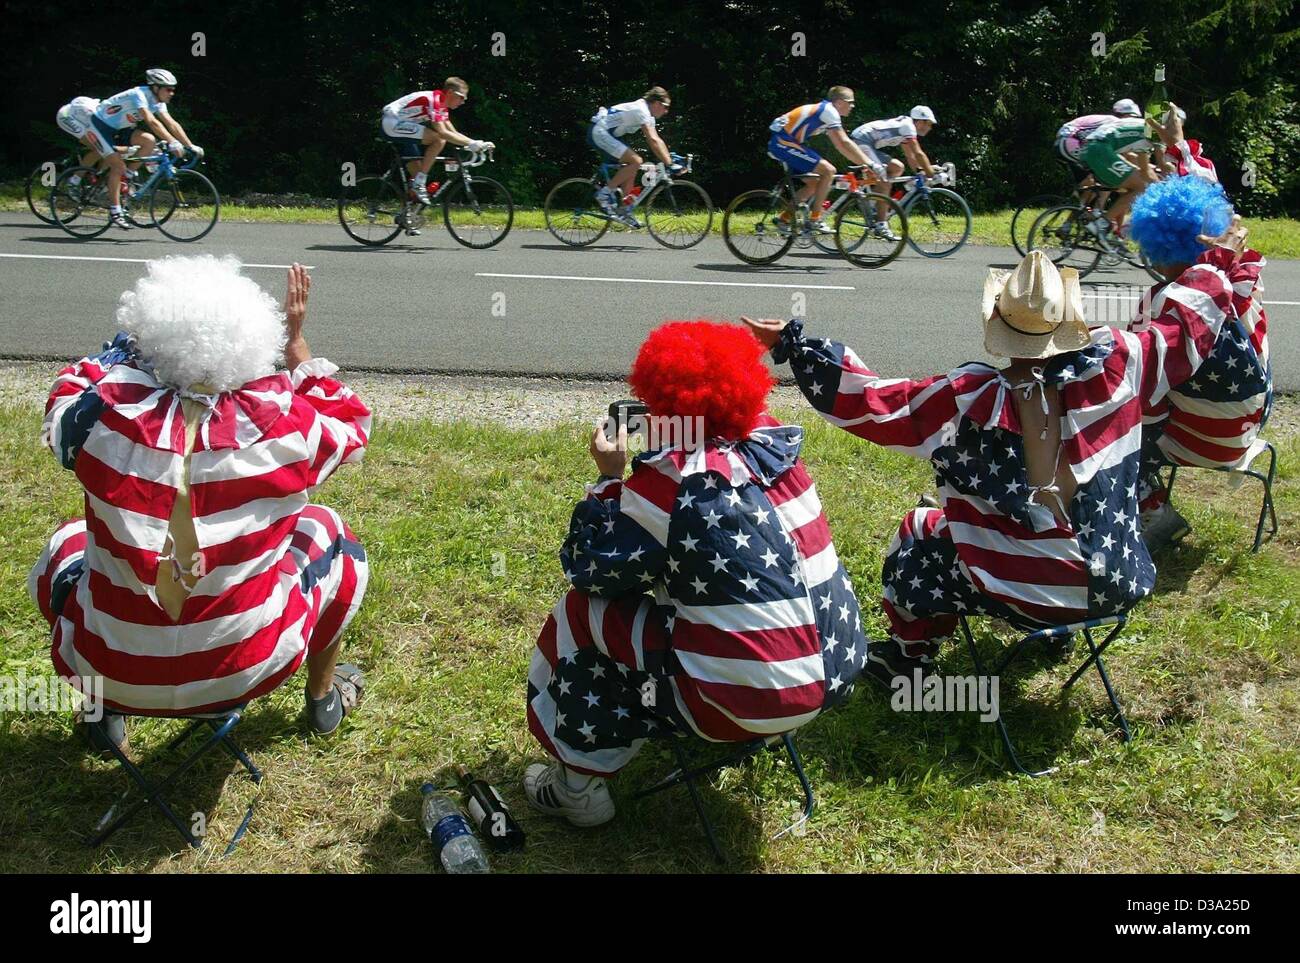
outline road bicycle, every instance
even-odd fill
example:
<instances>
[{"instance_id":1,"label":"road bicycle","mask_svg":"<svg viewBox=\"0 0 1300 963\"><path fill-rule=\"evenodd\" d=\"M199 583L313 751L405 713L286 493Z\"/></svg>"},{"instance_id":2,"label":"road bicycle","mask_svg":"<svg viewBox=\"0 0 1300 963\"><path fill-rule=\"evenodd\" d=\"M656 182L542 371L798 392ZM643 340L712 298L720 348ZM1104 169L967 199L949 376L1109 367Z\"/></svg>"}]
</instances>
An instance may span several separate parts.
<instances>
[{"instance_id":1,"label":"road bicycle","mask_svg":"<svg viewBox=\"0 0 1300 963\"><path fill-rule=\"evenodd\" d=\"M58 224L50 212L50 196L59 175L68 168L81 165L83 152L74 149L68 152L61 160L49 159L40 163L28 176L25 187L25 198L31 212L43 222L52 225ZM95 164L96 169L104 170L102 164Z\"/></svg>"},{"instance_id":2,"label":"road bicycle","mask_svg":"<svg viewBox=\"0 0 1300 963\"><path fill-rule=\"evenodd\" d=\"M873 269L889 263L897 257L908 240L908 218L899 203L890 196L868 193L864 167L858 166L836 176L831 189L840 196L829 198L820 221L832 225L828 233L819 233L806 201L797 202L795 177L786 166L783 177L774 187L743 192L730 203L723 219L723 239L730 252L745 263L757 265L772 264L796 245L802 248L817 246L828 253L838 253L857 266ZM877 203L883 205L892 230L881 230L877 226ZM797 176L805 181L818 175L806 174Z\"/></svg>"},{"instance_id":3,"label":"road bicycle","mask_svg":"<svg viewBox=\"0 0 1300 963\"><path fill-rule=\"evenodd\" d=\"M351 238L366 246L384 246L403 232L415 237L425 225L427 212L440 202L445 227L456 242L473 249L488 249L501 242L512 228L514 211L512 196L504 185L488 177L471 174L472 170L494 159L494 150L476 151L461 147L457 157L437 157L436 163L443 163L444 179L428 185L429 205L422 204L413 194L405 163L394 147L390 167L382 176L363 177L351 186L345 186L339 197L338 216L343 229Z\"/></svg>"},{"instance_id":4,"label":"road bicycle","mask_svg":"<svg viewBox=\"0 0 1300 963\"><path fill-rule=\"evenodd\" d=\"M143 228L156 228L167 237L178 242L192 242L206 236L219 220L220 196L212 181L195 169L202 157L187 149L183 162L177 163L166 149L149 156L140 156L135 146L123 156L125 160L142 162L148 175L141 183L139 171L129 171L122 179L120 197L124 215L131 225ZM75 239L86 240L101 236L111 225L107 170L79 165L65 170L56 181L50 197L50 212L55 223Z\"/></svg>"},{"instance_id":5,"label":"road bicycle","mask_svg":"<svg viewBox=\"0 0 1300 963\"><path fill-rule=\"evenodd\" d=\"M908 246L924 257L941 258L950 255L966 243L972 230L973 218L969 205L962 196L947 188L956 184L955 164L947 163L936 168L937 173L931 179L921 174L912 174L889 179L890 194L906 216L906 227L896 224L897 215L887 208L883 219L894 233L905 233ZM837 253L833 240L824 235L814 237L815 246L828 253ZM849 199L844 195L833 204L827 203L828 213ZM878 209L874 217L881 220ZM874 192L866 195L869 200Z\"/></svg>"},{"instance_id":6,"label":"road bicycle","mask_svg":"<svg viewBox=\"0 0 1300 963\"><path fill-rule=\"evenodd\" d=\"M575 247L589 246L602 237L614 223L636 230L643 225L658 243L670 249L683 250L696 246L709 232L714 214L713 202L705 190L696 183L679 178L693 169L693 155L670 154L674 162L683 168L675 175L662 163L645 163L640 166L640 183L616 199L618 212L612 214L605 211L596 199L596 192L604 187L620 165L612 162L601 163L590 178L568 178L553 187L544 202L544 214L548 231L564 244ZM637 218L638 211L642 213L644 223Z\"/></svg>"},{"instance_id":7,"label":"road bicycle","mask_svg":"<svg viewBox=\"0 0 1300 963\"><path fill-rule=\"evenodd\" d=\"M1085 277L1099 266L1116 267L1125 264L1143 270L1156 281L1166 280L1149 262L1139 248L1116 234L1105 208L1088 203L1064 203L1047 209L1035 219L1026 241L1029 250L1040 249L1057 265L1077 268L1080 278ZM1114 190L1107 199L1107 209L1123 191Z\"/></svg>"}]
</instances>

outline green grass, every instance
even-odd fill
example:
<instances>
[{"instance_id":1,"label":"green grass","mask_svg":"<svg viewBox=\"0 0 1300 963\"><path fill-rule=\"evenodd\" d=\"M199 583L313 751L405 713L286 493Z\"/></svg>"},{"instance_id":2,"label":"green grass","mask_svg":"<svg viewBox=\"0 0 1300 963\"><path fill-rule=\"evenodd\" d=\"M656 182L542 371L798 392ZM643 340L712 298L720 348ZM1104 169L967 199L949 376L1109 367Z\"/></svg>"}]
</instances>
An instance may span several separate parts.
<instances>
[{"instance_id":1,"label":"green grass","mask_svg":"<svg viewBox=\"0 0 1300 963\"><path fill-rule=\"evenodd\" d=\"M1246 223L1251 232L1250 244L1265 255L1276 258L1300 258L1300 220L1289 218L1248 218ZM247 223L287 223L338 224L335 208L284 207L245 207L227 203L223 208L221 216L224 221ZM974 214L970 244L1010 246L1010 226L1013 210ZM0 211L28 211L21 185L10 183L0 186ZM537 208L519 208L515 210L514 229L529 230L546 230L543 212ZM710 232L720 237L722 210L715 212ZM435 210L433 217L437 227L441 227L441 214ZM1030 216L1025 231L1033 223ZM613 231L624 230L616 226Z\"/></svg>"},{"instance_id":2,"label":"green grass","mask_svg":"<svg viewBox=\"0 0 1300 963\"><path fill-rule=\"evenodd\" d=\"M77 841L123 787L122 774L82 751L64 714L0 715L0 871L430 871L434 861L416 823L420 784L454 762L471 766L501 789L530 836L525 853L496 859L498 871L658 872L713 869L688 800L680 790L637 802L630 795L667 768L663 750L649 746L613 786L621 815L607 827L585 833L528 811L518 788L524 765L543 756L524 726L525 674L535 634L564 587L556 555L574 500L592 474L582 426L529 433L488 426L381 421L364 464L343 469L319 494L352 524L371 555L373 577L365 605L345 640L345 656L367 670L368 690L360 711L330 738L306 735L301 718L301 677L253 705L240 739L267 774L250 831L234 857L222 860L222 844L189 853L162 818L138 817L106 849L88 850ZM1035 781L1006 773L993 729L969 717L893 713L884 695L869 687L801 732L800 745L818 794L819 807L805 835L771 839L792 817L798 790L788 766L771 755L723 773L703 794L736 869L764 871L872 870L889 871L1113 870L1147 872L1300 870L1300 694L1300 497L1292 483L1300 444L1285 442L1277 491L1282 534L1255 556L1248 552L1254 488L1240 489L1235 507L1220 475L1180 480L1184 509L1196 528L1182 547L1162 558L1156 597L1141 607L1108 661L1136 734L1127 747L1115 740L1095 675L1059 700L1062 669L1039 662L1003 682L1003 708L1027 756L1065 764L1056 776ZM49 674L47 628L25 595L24 574L58 521L80 513L79 487L38 445L39 413L10 406L0 410L0 674ZM799 410L787 414L810 427L805 453L874 637L884 629L876 599L881 558L899 517L931 482L923 465L856 441ZM253 792L224 759L211 757L174 795L180 812L205 811L214 842L228 839ZM164 742L171 723L132 723L133 752L147 759ZM951 644L941 659L947 671L969 672L965 651ZM990 647L994 626L976 626Z\"/></svg>"}]
</instances>

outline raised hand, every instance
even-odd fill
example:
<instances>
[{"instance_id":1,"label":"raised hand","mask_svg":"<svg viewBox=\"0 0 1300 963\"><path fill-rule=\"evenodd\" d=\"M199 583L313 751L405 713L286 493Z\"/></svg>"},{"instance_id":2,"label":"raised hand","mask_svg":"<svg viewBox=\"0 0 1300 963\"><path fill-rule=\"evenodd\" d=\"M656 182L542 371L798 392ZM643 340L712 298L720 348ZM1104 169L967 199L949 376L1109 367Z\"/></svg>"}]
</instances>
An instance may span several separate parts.
<instances>
[{"instance_id":1,"label":"raised hand","mask_svg":"<svg viewBox=\"0 0 1300 963\"><path fill-rule=\"evenodd\" d=\"M771 319L754 319L747 316L741 316L741 321L746 324L755 337L766 347L770 349L778 343L781 334L787 323L786 321Z\"/></svg>"},{"instance_id":2,"label":"raised hand","mask_svg":"<svg viewBox=\"0 0 1300 963\"><path fill-rule=\"evenodd\" d=\"M1241 223L1241 216L1234 214L1231 223L1223 233L1217 237L1210 237L1204 234L1198 235L1198 241L1210 247L1222 247L1234 252L1234 263L1239 260L1246 249L1245 243L1248 231Z\"/></svg>"},{"instance_id":3,"label":"raised hand","mask_svg":"<svg viewBox=\"0 0 1300 963\"><path fill-rule=\"evenodd\" d=\"M310 359L311 355L302 332L305 321L306 310L311 279L303 265L295 262L288 270L284 305L287 340L285 348L285 358L287 367L292 371L302 361Z\"/></svg>"},{"instance_id":4,"label":"raised hand","mask_svg":"<svg viewBox=\"0 0 1300 963\"><path fill-rule=\"evenodd\" d=\"M627 456L627 424L620 424L616 441L610 441L606 436L604 420L597 423L590 442L589 451L600 474L621 478L626 468Z\"/></svg>"}]
</instances>

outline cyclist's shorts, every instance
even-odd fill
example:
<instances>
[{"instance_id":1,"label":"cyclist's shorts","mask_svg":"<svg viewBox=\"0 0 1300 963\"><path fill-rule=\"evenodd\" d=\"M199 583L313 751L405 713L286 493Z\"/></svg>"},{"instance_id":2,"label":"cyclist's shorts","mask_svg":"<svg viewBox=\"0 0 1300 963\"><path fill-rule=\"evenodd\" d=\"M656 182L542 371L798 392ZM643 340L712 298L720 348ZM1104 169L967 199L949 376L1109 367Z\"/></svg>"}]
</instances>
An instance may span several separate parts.
<instances>
[{"instance_id":1,"label":"cyclist's shorts","mask_svg":"<svg viewBox=\"0 0 1300 963\"><path fill-rule=\"evenodd\" d=\"M73 102L60 108L56 115L56 122L60 129L74 138L80 140L87 132L90 126L93 112L86 110Z\"/></svg>"},{"instance_id":2,"label":"cyclist's shorts","mask_svg":"<svg viewBox=\"0 0 1300 963\"><path fill-rule=\"evenodd\" d=\"M620 161L629 148L616 138L606 129L595 124L590 124L587 139L590 146L602 155L602 159L611 158L616 161Z\"/></svg>"},{"instance_id":3,"label":"cyclist's shorts","mask_svg":"<svg viewBox=\"0 0 1300 963\"><path fill-rule=\"evenodd\" d=\"M782 136L778 133L773 133L768 144L768 155L788 168L792 174L799 175L810 173L821 162L821 157L816 151Z\"/></svg>"},{"instance_id":4,"label":"cyclist's shorts","mask_svg":"<svg viewBox=\"0 0 1300 963\"><path fill-rule=\"evenodd\" d=\"M115 151L115 146L128 146L136 128L130 127L114 129L97 116L93 116L90 124L85 131L93 149L102 157L111 156Z\"/></svg>"},{"instance_id":5,"label":"cyclist's shorts","mask_svg":"<svg viewBox=\"0 0 1300 963\"><path fill-rule=\"evenodd\" d=\"M424 127L420 124L402 119L394 115L384 114L381 121L381 127L384 137L396 146L401 157L405 160L419 159L423 156L424 148L422 141Z\"/></svg>"},{"instance_id":6,"label":"cyclist's shorts","mask_svg":"<svg viewBox=\"0 0 1300 963\"><path fill-rule=\"evenodd\" d=\"M1059 129L1054 142L1054 146L1060 156L1075 166L1084 167L1081 157L1085 143L1079 136L1075 128L1071 124L1066 124Z\"/></svg>"},{"instance_id":7,"label":"cyclist's shorts","mask_svg":"<svg viewBox=\"0 0 1300 963\"><path fill-rule=\"evenodd\" d=\"M1118 188L1137 168L1133 164L1124 158L1107 143L1103 141L1093 141L1085 145L1080 158L1099 183L1108 188Z\"/></svg>"},{"instance_id":8,"label":"cyclist's shorts","mask_svg":"<svg viewBox=\"0 0 1300 963\"><path fill-rule=\"evenodd\" d=\"M883 154L872 144L868 141L862 140L854 140L855 144L861 149L874 173L879 177L883 178L887 176L887 167L891 159L888 155Z\"/></svg>"}]
</instances>

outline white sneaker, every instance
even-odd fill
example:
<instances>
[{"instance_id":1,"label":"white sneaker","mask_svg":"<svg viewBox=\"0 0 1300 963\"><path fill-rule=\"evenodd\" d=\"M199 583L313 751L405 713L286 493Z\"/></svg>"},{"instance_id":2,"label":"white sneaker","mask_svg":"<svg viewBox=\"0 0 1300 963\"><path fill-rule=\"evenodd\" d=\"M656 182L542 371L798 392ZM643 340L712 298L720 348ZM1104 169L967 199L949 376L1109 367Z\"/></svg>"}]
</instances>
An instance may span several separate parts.
<instances>
[{"instance_id":1,"label":"white sneaker","mask_svg":"<svg viewBox=\"0 0 1300 963\"><path fill-rule=\"evenodd\" d=\"M413 183L410 189L411 198L425 206L429 206L431 202L426 185L421 184L417 185Z\"/></svg>"},{"instance_id":2,"label":"white sneaker","mask_svg":"<svg viewBox=\"0 0 1300 963\"><path fill-rule=\"evenodd\" d=\"M524 779L524 789L529 802L535 809L551 815L564 817L573 825L581 827L594 827L610 821L615 816L615 806L604 779L596 776L587 777L584 788L575 790L569 787L560 762L531 764L526 768Z\"/></svg>"},{"instance_id":3,"label":"white sneaker","mask_svg":"<svg viewBox=\"0 0 1300 963\"><path fill-rule=\"evenodd\" d=\"M1141 531L1140 536L1150 553L1154 553L1168 545L1176 543L1190 533L1191 526L1168 501L1153 511L1143 512L1140 517Z\"/></svg>"},{"instance_id":4,"label":"white sneaker","mask_svg":"<svg viewBox=\"0 0 1300 963\"><path fill-rule=\"evenodd\" d=\"M871 233L876 237L890 241L895 241L899 240L898 236L894 234L886 222L880 221L873 225Z\"/></svg>"},{"instance_id":5,"label":"white sneaker","mask_svg":"<svg viewBox=\"0 0 1300 963\"><path fill-rule=\"evenodd\" d=\"M824 218L819 218L814 220L810 220L805 233L812 235L834 235L834 229L825 222Z\"/></svg>"},{"instance_id":6,"label":"white sneaker","mask_svg":"<svg viewBox=\"0 0 1300 963\"><path fill-rule=\"evenodd\" d=\"M793 226L792 222L783 220L778 217L775 222L778 235L784 238L790 236L793 231Z\"/></svg>"},{"instance_id":7,"label":"white sneaker","mask_svg":"<svg viewBox=\"0 0 1300 963\"><path fill-rule=\"evenodd\" d=\"M598 190L595 196L597 202L603 211L607 214L613 216L617 216L618 212L618 208L616 196L611 189L606 187Z\"/></svg>"}]
</instances>

